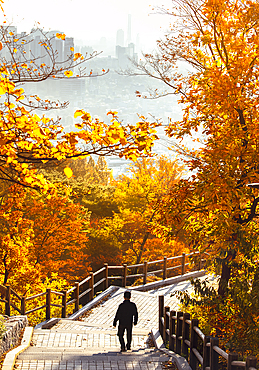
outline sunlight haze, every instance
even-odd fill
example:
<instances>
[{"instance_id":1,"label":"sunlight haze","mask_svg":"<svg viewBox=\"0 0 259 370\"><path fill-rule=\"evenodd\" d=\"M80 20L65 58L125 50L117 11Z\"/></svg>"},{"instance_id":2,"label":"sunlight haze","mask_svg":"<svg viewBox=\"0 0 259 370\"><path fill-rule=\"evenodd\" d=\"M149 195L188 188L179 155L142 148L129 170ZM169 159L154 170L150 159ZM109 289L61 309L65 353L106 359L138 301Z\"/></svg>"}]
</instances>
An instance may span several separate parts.
<instances>
[{"instance_id":1,"label":"sunlight haze","mask_svg":"<svg viewBox=\"0 0 259 370\"><path fill-rule=\"evenodd\" d=\"M132 41L136 42L137 35L139 34L140 44L142 49L155 47L155 41L164 34L169 24L169 17L157 14L151 8L164 5L169 6L171 1L156 0L152 1L140 0L123 1L117 0L99 0L95 1L85 0L46 0L43 2L39 1L27 0L22 1L16 0L4 2L4 8L7 24L11 24L18 27L18 32L24 31L29 32L36 22L39 22L39 26L49 31L49 29L63 31L68 37L73 37L81 43L87 45L93 43L97 45L101 38L105 37L108 42L113 42L116 38L116 33L118 29L123 29L127 37L127 32L128 14L132 15ZM2 15L1 19L2 23L4 19Z\"/></svg>"}]
</instances>

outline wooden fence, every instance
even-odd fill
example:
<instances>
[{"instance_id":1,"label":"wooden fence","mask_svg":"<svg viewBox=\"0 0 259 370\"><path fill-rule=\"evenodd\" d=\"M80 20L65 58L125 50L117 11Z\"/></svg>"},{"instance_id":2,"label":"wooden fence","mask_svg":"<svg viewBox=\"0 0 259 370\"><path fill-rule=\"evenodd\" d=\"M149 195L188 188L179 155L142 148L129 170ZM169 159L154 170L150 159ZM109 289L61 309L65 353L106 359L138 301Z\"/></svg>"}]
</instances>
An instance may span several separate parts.
<instances>
[{"instance_id":1,"label":"wooden fence","mask_svg":"<svg viewBox=\"0 0 259 370\"><path fill-rule=\"evenodd\" d=\"M226 370L235 370L242 367L248 370L256 370L256 357L252 356L247 357L246 361L238 361L238 355L235 353L227 353L219 347L219 340L217 337L205 336L203 332L199 329L198 323L198 319L190 319L190 314L181 312L171 311L169 306L164 307L164 296L159 296L159 330L164 342L168 346L170 350L185 357L189 363L190 367L194 370L199 366L203 370L218 370L219 366L220 355L226 362Z\"/></svg>"},{"instance_id":2,"label":"wooden fence","mask_svg":"<svg viewBox=\"0 0 259 370\"><path fill-rule=\"evenodd\" d=\"M69 310L73 312L78 311L80 303L85 304L93 299L96 294L106 289L111 285L117 285L125 287L130 286L137 280L141 284L146 285L148 276L156 276L157 278L164 279L178 275L183 275L191 270L200 270L203 262L200 253L195 252L188 254L183 254L179 256L164 258L160 260L152 261L134 265L109 266L108 264L104 264L104 267L95 272L91 272L90 275L80 282L76 282L72 288L68 290L64 290L60 292L48 289L44 292L27 297L18 295L10 286L0 285L0 302L4 303L4 308L5 314L9 316L15 314L27 315L40 310L45 310L45 315L46 319L51 319L51 307L56 307L60 309L59 315L63 318L67 317ZM194 257L195 261L195 265L188 261L189 257ZM28 306L32 306L34 308L27 309ZM35 301L33 304L31 301Z\"/></svg>"}]
</instances>

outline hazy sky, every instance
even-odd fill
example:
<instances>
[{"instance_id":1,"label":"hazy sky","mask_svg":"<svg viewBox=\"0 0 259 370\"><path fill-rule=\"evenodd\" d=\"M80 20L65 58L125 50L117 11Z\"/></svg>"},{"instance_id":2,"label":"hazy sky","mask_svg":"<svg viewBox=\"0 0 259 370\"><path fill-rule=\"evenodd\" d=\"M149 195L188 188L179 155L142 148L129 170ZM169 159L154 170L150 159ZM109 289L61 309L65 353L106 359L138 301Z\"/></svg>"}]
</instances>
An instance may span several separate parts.
<instances>
[{"instance_id":1,"label":"hazy sky","mask_svg":"<svg viewBox=\"0 0 259 370\"><path fill-rule=\"evenodd\" d=\"M153 14L152 7L164 5L168 7L172 2L169 0L40 0L5 0L4 9L8 21L18 26L18 31L28 31L34 26L35 22L39 22L41 27L47 30L50 29L63 31L68 36L83 40L87 46L94 40L98 40L102 37L115 40L117 29L124 29L126 39L127 33L127 24L128 14L132 14L132 41L135 42L137 33L141 34L140 35L141 44L146 46L155 45L155 40L163 34L170 22L169 16Z\"/></svg>"}]
</instances>

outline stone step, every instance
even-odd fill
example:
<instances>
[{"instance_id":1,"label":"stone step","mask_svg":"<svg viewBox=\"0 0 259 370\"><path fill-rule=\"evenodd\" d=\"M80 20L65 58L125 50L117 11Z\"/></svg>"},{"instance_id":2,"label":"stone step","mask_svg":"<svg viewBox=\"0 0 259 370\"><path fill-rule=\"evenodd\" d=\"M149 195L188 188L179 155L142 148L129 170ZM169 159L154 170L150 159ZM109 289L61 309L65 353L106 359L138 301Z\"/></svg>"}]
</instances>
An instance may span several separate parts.
<instances>
[{"instance_id":1,"label":"stone step","mask_svg":"<svg viewBox=\"0 0 259 370\"><path fill-rule=\"evenodd\" d=\"M102 327L99 325L94 326L82 325L78 325L73 323L71 324L67 324L49 329L34 329L34 335L49 335L55 333L66 333L71 334L72 331L74 335L75 334L81 334L88 333L95 334L100 333L113 335L117 335L117 333L118 327L114 328L113 326ZM150 330L141 328L138 328L134 326L132 331L133 335L148 335L150 332ZM86 323L81 323L84 324Z\"/></svg>"},{"instance_id":2,"label":"stone step","mask_svg":"<svg viewBox=\"0 0 259 370\"><path fill-rule=\"evenodd\" d=\"M56 347L36 347L32 346L25 349L27 350L23 352L18 356L23 356L24 354L31 353L62 353L60 352L69 353L93 353L100 348L96 347L91 347L86 350L82 348L76 348ZM145 353L147 355L151 354L156 353L156 356L161 353L163 353L153 348L133 348L131 352L137 355ZM110 347L104 347L106 348L102 348L103 353L105 353L105 354L110 351Z\"/></svg>"},{"instance_id":3,"label":"stone step","mask_svg":"<svg viewBox=\"0 0 259 370\"><path fill-rule=\"evenodd\" d=\"M91 332L79 333L72 331L61 332L57 331L43 330L35 331L33 336L32 341L34 347L46 347L50 348L54 347L61 348L59 347L72 348L89 348L93 347L100 348L104 348L119 347L119 340L117 335L117 331L115 329L112 333L99 331ZM132 339L132 347L137 348L142 347L146 347L146 343L148 339L148 335L144 334L137 335L133 334Z\"/></svg>"},{"instance_id":4,"label":"stone step","mask_svg":"<svg viewBox=\"0 0 259 370\"><path fill-rule=\"evenodd\" d=\"M102 352L98 352L99 348L93 348L89 351L81 351L62 349L58 351L52 348L51 350L39 351L39 349L31 349L19 355L17 360L17 364L30 361L38 362L41 361L78 362L76 361L87 362L121 362L119 361L155 362L168 361L169 357L159 351L155 350L143 349L139 350L135 349L122 353L118 350L110 349L102 350Z\"/></svg>"}]
</instances>

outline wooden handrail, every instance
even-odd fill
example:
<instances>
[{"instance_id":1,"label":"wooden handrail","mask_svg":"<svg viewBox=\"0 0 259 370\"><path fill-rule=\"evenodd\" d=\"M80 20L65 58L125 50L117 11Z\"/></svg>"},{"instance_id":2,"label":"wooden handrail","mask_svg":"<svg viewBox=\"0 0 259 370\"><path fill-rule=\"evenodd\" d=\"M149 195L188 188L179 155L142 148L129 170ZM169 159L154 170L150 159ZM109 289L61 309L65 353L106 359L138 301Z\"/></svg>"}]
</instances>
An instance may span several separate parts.
<instances>
[{"instance_id":1,"label":"wooden handrail","mask_svg":"<svg viewBox=\"0 0 259 370\"><path fill-rule=\"evenodd\" d=\"M143 263L139 263L141 264L131 265L129 265L128 268L136 268L144 266L143 265Z\"/></svg>"},{"instance_id":2,"label":"wooden handrail","mask_svg":"<svg viewBox=\"0 0 259 370\"><path fill-rule=\"evenodd\" d=\"M57 291L51 290L51 293L58 295L62 297L64 296L64 290L63 292L59 292ZM67 294L67 291L66 292Z\"/></svg>"},{"instance_id":3,"label":"wooden handrail","mask_svg":"<svg viewBox=\"0 0 259 370\"><path fill-rule=\"evenodd\" d=\"M80 286L84 284L90 280L92 278L89 276L87 277L82 281L80 282L79 283Z\"/></svg>"},{"instance_id":4,"label":"wooden handrail","mask_svg":"<svg viewBox=\"0 0 259 370\"><path fill-rule=\"evenodd\" d=\"M104 271L105 269L105 267L102 268L97 271L93 273L94 275L95 276Z\"/></svg>"},{"instance_id":5,"label":"wooden handrail","mask_svg":"<svg viewBox=\"0 0 259 370\"><path fill-rule=\"evenodd\" d=\"M104 266L95 272L91 272L89 276L82 280L66 291L59 292L49 289L43 292L27 297L22 297L8 286L0 285L2 295L0 300L5 306L5 314L10 316L12 310L16 311L20 314L29 314L41 309L46 309L46 319L51 318L51 306L62 307L62 317L66 317L67 313L66 309L68 305L74 304L74 312L79 311L79 303L85 303L93 299L97 292L107 289L111 280L116 281L120 280L118 284L125 287L131 285L139 278L143 279L142 283L145 285L149 276L154 275L163 280L175 274L174 270L180 269L181 274L186 274L189 263L185 259L191 256L196 255L200 256L201 261L203 256L198 252L188 253L177 256L169 257L153 261L145 261L141 263L133 265L112 265L104 264ZM41 301L35 302L35 307L26 312L26 303L29 301L37 300L46 295L46 301L43 306ZM56 304L52 303L52 299L53 295L59 295L62 299L62 304ZM171 266L170 262L179 259L183 262L176 266ZM161 264L161 268L152 271L152 265ZM112 276L112 271L121 270L121 275ZM134 274L129 274L129 269L135 269ZM21 310L17 306L17 299L19 303ZM15 300L11 297L14 296Z\"/></svg>"},{"instance_id":6,"label":"wooden handrail","mask_svg":"<svg viewBox=\"0 0 259 370\"><path fill-rule=\"evenodd\" d=\"M227 370L231 370L235 367L243 367L247 370L252 370L256 369L256 357L252 356L247 357L246 361L238 361L238 355L235 353L227 353L219 347L219 339L215 337L211 337L207 336L200 330L197 319L190 320L190 314L180 312L170 311L170 307L164 307L164 296L159 296L159 331L165 344L169 342L169 350L176 352L178 354L184 354L186 359L189 360L189 364L192 370L196 370L197 366L197 360L201 365L203 370L218 370L219 356L223 357L227 362ZM199 352L198 339L203 342L203 348L202 353Z\"/></svg>"},{"instance_id":7,"label":"wooden handrail","mask_svg":"<svg viewBox=\"0 0 259 370\"><path fill-rule=\"evenodd\" d=\"M46 305L42 305L42 306L37 307L33 309L29 310L25 312L26 315L32 313L41 309L47 308L46 307Z\"/></svg>"},{"instance_id":8,"label":"wooden handrail","mask_svg":"<svg viewBox=\"0 0 259 370\"><path fill-rule=\"evenodd\" d=\"M25 298L25 301L27 301L38 298L39 297L46 295L46 292L44 292L28 297Z\"/></svg>"}]
</instances>

